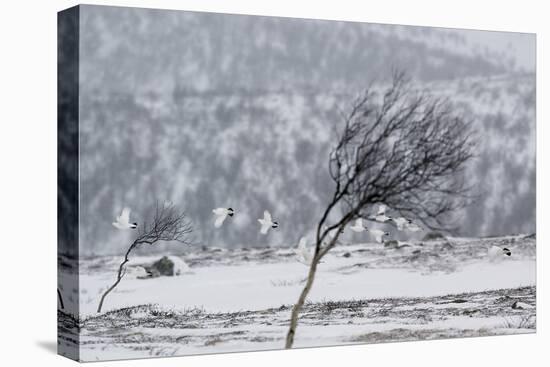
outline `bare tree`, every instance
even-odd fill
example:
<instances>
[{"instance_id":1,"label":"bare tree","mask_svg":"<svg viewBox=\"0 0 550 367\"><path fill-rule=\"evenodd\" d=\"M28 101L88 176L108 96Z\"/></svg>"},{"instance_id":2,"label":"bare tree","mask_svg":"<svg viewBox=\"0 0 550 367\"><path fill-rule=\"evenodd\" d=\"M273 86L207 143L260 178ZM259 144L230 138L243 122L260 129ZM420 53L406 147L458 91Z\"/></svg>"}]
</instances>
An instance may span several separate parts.
<instances>
[{"instance_id":1,"label":"bare tree","mask_svg":"<svg viewBox=\"0 0 550 367\"><path fill-rule=\"evenodd\" d=\"M357 218L374 219L368 211L375 204L384 204L402 215L419 221L429 228L453 230L448 221L453 211L467 204L470 189L463 180L466 163L472 158L475 145L471 123L453 109L449 101L420 91L415 91L403 73L394 73L391 84L380 94L369 88L353 104L350 112L345 116L342 130L338 132L337 144L330 153L328 169L335 186L333 195L316 228L315 248L306 283L292 311L289 328L286 339L286 348L292 348L299 314L312 287L319 262L336 244L345 226ZM327 223L328 217L340 218L332 224Z\"/></svg>"},{"instance_id":2,"label":"bare tree","mask_svg":"<svg viewBox=\"0 0 550 367\"><path fill-rule=\"evenodd\" d=\"M135 239L128 248L123 260L119 266L115 282L103 293L96 312L100 313L105 298L120 282L127 272L125 267L129 260L129 256L133 250L144 244L153 245L160 241L174 241L185 244L190 244L189 235L192 231L192 227L186 216L185 212L177 212L173 206L165 204L161 206L157 203L154 216L151 221L147 221L141 226Z\"/></svg>"}]
</instances>

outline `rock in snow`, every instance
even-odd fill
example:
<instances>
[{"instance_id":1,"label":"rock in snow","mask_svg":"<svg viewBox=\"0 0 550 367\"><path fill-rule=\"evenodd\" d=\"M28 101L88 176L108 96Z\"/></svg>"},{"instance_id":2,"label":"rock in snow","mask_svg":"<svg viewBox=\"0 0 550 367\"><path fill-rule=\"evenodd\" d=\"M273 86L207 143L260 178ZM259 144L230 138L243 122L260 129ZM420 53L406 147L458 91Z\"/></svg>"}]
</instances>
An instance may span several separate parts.
<instances>
[{"instance_id":1,"label":"rock in snow","mask_svg":"<svg viewBox=\"0 0 550 367\"><path fill-rule=\"evenodd\" d=\"M144 267L148 274L150 278L154 278L162 276L177 276L181 275L189 270L189 266L185 262L184 260L179 257L175 256L165 256L150 265L145 265Z\"/></svg>"},{"instance_id":2,"label":"rock in snow","mask_svg":"<svg viewBox=\"0 0 550 367\"><path fill-rule=\"evenodd\" d=\"M531 309L535 308L535 307L529 304L523 302L517 301L516 301L512 304L511 308L514 309L522 310L525 309Z\"/></svg>"}]
</instances>

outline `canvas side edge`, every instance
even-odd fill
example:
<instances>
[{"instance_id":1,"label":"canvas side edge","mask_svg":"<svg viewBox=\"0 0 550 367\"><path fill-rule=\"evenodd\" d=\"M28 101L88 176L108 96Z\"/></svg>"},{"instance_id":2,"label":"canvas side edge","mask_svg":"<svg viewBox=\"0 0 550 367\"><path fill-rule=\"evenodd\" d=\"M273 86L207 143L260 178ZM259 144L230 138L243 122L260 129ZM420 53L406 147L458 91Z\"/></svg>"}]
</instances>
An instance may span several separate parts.
<instances>
[{"instance_id":1,"label":"canvas side edge","mask_svg":"<svg viewBox=\"0 0 550 367\"><path fill-rule=\"evenodd\" d=\"M57 162L58 166L57 173L58 212L57 217L58 246L57 267L58 271L57 300L58 340L58 354L77 361L80 359L79 342L79 262L79 153L79 43L80 9L78 5L58 13L58 45L57 114Z\"/></svg>"}]
</instances>

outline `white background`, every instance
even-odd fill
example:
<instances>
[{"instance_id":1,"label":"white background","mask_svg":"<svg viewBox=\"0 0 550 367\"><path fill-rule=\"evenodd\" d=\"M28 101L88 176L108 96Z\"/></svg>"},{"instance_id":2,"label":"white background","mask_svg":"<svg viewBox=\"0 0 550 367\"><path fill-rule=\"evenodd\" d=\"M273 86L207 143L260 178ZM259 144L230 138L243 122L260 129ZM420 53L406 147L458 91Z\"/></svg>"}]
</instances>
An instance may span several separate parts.
<instances>
[{"instance_id":1,"label":"white background","mask_svg":"<svg viewBox=\"0 0 550 367\"><path fill-rule=\"evenodd\" d=\"M46 1L2 1L0 19L0 239L0 366L26 365L69 365L75 363L56 355L56 164L56 12L78 3L73 1L50 0ZM547 290L548 272L543 270L549 254L544 248L549 239L548 222L549 197L544 189L549 187L548 159L550 140L548 128L543 122L548 116L549 93L549 74L544 68L550 64L549 52L550 26L544 1L433 0L321 1L278 0L260 1L249 0L121 1L91 1L87 3L268 15L496 30L537 32L537 158L538 330L536 335L528 335L341 347L287 351L229 354L94 364L124 366L173 366L177 365L218 366L270 366L308 364L323 366L346 364L369 366L387 365L426 366L539 366L550 362L550 354L544 349L550 346Z\"/></svg>"}]
</instances>

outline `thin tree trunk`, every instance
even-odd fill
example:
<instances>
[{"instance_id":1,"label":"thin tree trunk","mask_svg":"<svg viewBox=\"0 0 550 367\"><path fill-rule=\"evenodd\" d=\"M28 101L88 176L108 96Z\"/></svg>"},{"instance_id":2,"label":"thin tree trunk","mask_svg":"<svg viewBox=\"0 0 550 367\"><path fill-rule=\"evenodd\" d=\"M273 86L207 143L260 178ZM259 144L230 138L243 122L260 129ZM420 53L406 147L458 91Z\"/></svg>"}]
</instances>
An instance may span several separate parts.
<instances>
[{"instance_id":1,"label":"thin tree trunk","mask_svg":"<svg viewBox=\"0 0 550 367\"><path fill-rule=\"evenodd\" d=\"M103 294L100 300L100 302L97 309L97 313L100 313L102 308L103 303L105 298L120 282L124 276L124 272L123 274L125 264L129 261L129 255L130 253L136 245L136 242L134 242L127 251L123 262L120 264L119 269L117 274L117 278L113 285L106 290Z\"/></svg>"},{"instance_id":2,"label":"thin tree trunk","mask_svg":"<svg viewBox=\"0 0 550 367\"><path fill-rule=\"evenodd\" d=\"M98 306L97 313L100 313L102 308L103 303L105 298L120 282L122 278L123 277L117 277L117 279L115 283L104 292L100 300L100 302Z\"/></svg>"},{"instance_id":3,"label":"thin tree trunk","mask_svg":"<svg viewBox=\"0 0 550 367\"><path fill-rule=\"evenodd\" d=\"M61 311L62 310L64 309L64 304L62 296L60 291L58 287L57 289L58 299L59 299Z\"/></svg>"},{"instance_id":4,"label":"thin tree trunk","mask_svg":"<svg viewBox=\"0 0 550 367\"><path fill-rule=\"evenodd\" d=\"M347 224L351 218L351 214L346 215L339 223L339 225L335 228L337 232L335 236L328 245L321 249L321 241L328 232L327 232L322 236L320 236L320 229L325 220L328 215L327 211L323 217L323 218L318 227L317 234L317 241L315 249L315 253L310 266L306 283L301 293L297 302L292 309L289 329L287 333L285 346L286 350L292 348L298 322L298 318L302 308L312 287L314 281L317 268L318 265L327 252L334 247L342 230ZM328 207L332 208L332 204Z\"/></svg>"},{"instance_id":5,"label":"thin tree trunk","mask_svg":"<svg viewBox=\"0 0 550 367\"><path fill-rule=\"evenodd\" d=\"M187 235L192 232L192 228L190 224L185 218L185 213L179 213L175 212L172 206L165 204L159 208L158 201L154 217L150 223L145 222L138 232L137 236L127 250L123 260L119 266L117 276L115 281L102 295L97 309L97 313L101 312L104 301L106 297L121 281L126 273L125 265L129 262L130 253L136 248L144 244L152 245L160 241L174 241L182 243L189 243Z\"/></svg>"},{"instance_id":6,"label":"thin tree trunk","mask_svg":"<svg viewBox=\"0 0 550 367\"><path fill-rule=\"evenodd\" d=\"M292 348L293 343L298 321L298 317L304 304L307 297L312 287L314 280L318 263L320 259L316 256L315 256L310 267L306 284L303 289L297 302L294 306L292 310L289 329L287 333L286 340L285 348L288 349Z\"/></svg>"}]
</instances>

